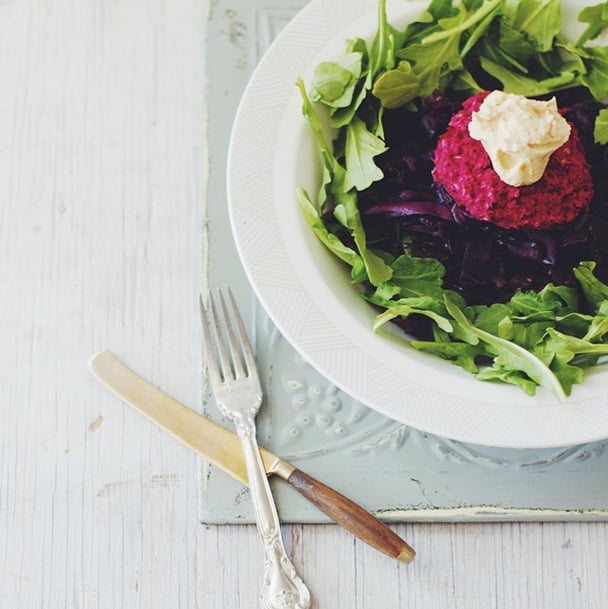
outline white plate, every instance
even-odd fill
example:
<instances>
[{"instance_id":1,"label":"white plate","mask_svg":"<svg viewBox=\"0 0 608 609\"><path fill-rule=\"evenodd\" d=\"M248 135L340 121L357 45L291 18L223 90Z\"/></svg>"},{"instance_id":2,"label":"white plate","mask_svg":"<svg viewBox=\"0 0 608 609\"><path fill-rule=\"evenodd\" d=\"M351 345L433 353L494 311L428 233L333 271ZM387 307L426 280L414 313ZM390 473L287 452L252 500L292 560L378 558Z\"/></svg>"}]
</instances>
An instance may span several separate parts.
<instances>
[{"instance_id":1,"label":"white plate","mask_svg":"<svg viewBox=\"0 0 608 609\"><path fill-rule=\"evenodd\" d=\"M481 382L451 363L414 350L398 337L374 333L370 327L375 313L359 296L349 280L349 274L316 238L300 214L294 191L300 185L315 193L320 171L310 129L301 114L301 100L294 83L300 75L308 82L316 64L342 53L346 38L357 36L372 38L376 24L376 2L371 0L313 0L281 33L260 62L243 96L234 125L228 162L228 190L230 218L239 255L256 294L279 330L310 364L341 389L381 413L430 433L468 442L503 447L543 447L579 444L608 437L608 404L606 374L601 368L589 370L583 384L576 387L565 403L558 403L543 389L531 398L515 387ZM388 0L390 22L401 25L419 14L429 2ZM573 24L580 3L565 2L563 22Z\"/></svg>"}]
</instances>

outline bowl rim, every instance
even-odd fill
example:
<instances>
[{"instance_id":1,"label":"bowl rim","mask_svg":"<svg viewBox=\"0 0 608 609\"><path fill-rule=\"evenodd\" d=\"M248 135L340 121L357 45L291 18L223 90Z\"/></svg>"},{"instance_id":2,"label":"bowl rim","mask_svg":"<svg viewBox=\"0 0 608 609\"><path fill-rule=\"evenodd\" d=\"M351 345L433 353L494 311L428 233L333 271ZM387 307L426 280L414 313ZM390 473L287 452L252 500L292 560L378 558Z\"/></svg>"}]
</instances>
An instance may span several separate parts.
<instances>
[{"instance_id":1,"label":"bowl rim","mask_svg":"<svg viewBox=\"0 0 608 609\"><path fill-rule=\"evenodd\" d=\"M602 394L602 373L595 369L564 403L559 403L543 389L536 397L525 396L517 387L484 384L452 364L400 345L393 332L380 335L371 330L372 309L363 300L349 297L353 289L339 265L314 236L298 210L294 191L298 185L312 187L318 177L308 126L301 114L299 95L294 84L299 75L308 81L316 63L342 51L346 39L353 35L372 36L375 29L376 3L365 0L313 0L288 24L271 45L254 71L239 105L230 140L227 169L228 212L237 251L253 290L279 331L301 356L337 387L378 412L426 432L469 443L514 448L538 448L579 444L608 438L608 399ZM406 3L388 0L389 20L405 23L429 4L419 0ZM575 9L583 4L573 1L566 3Z\"/></svg>"}]
</instances>

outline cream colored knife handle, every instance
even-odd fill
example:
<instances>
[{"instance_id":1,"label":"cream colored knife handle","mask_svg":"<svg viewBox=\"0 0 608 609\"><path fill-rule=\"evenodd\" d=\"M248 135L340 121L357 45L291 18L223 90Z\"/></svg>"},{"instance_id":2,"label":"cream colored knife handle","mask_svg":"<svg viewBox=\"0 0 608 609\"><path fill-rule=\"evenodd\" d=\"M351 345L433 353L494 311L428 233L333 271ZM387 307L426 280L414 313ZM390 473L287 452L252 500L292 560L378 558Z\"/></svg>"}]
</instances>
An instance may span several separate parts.
<instances>
[{"instance_id":1,"label":"cream colored knife handle","mask_svg":"<svg viewBox=\"0 0 608 609\"><path fill-rule=\"evenodd\" d=\"M113 354L107 351L96 354L90 361L89 366L96 377L109 390L140 413L161 427L180 442L244 484L248 484L248 477L239 448L240 444L236 434L204 417L160 390L134 372ZM353 501L263 448L261 452L266 471L283 479L330 517L350 532L381 552L402 562L410 562L415 554L414 550L385 524Z\"/></svg>"}]
</instances>

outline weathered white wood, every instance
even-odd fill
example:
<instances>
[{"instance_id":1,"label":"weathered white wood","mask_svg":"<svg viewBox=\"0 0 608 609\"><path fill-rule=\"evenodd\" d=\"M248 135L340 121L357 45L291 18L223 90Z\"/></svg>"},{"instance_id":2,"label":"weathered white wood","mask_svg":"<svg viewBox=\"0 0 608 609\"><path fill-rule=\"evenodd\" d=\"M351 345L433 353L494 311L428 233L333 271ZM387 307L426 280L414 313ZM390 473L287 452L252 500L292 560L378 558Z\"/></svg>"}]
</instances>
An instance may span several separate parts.
<instances>
[{"instance_id":1,"label":"weathered white wood","mask_svg":"<svg viewBox=\"0 0 608 609\"><path fill-rule=\"evenodd\" d=\"M255 608L262 568L257 534L252 526L203 527L197 523L199 460L103 390L88 373L85 363L96 350L110 348L141 373L182 401L194 406L201 403L201 358L197 298L204 268L203 211L206 177L204 36L210 0L17 0L0 3L0 241L0 417L0 608L133 609ZM345 608L487 609L492 608L606 609L608 601L605 549L608 545L607 523L477 525L411 524L395 527L419 552L412 565L399 565L332 526L285 526L286 546L314 594L314 607Z\"/></svg>"},{"instance_id":2,"label":"weathered white wood","mask_svg":"<svg viewBox=\"0 0 608 609\"><path fill-rule=\"evenodd\" d=\"M0 607L129 607L192 606L196 592L197 460L104 392L88 373L85 362L97 349L110 348L186 402L197 404L200 390L196 295L201 273L202 205L205 184L202 41L207 7L202 2L114 2L7 2L0 4L0 71L4 93L0 108L1 265L3 282L0 319L1 430L0 501Z\"/></svg>"}]
</instances>

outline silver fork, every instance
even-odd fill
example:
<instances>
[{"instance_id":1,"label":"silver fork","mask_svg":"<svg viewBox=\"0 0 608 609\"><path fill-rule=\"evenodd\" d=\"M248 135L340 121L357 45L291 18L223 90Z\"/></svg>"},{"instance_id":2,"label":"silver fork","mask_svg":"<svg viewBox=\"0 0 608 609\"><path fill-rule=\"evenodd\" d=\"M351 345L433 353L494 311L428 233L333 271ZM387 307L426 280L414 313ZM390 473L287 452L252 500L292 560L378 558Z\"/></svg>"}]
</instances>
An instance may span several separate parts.
<instances>
[{"instance_id":1,"label":"silver fork","mask_svg":"<svg viewBox=\"0 0 608 609\"><path fill-rule=\"evenodd\" d=\"M209 306L206 312L201 296L200 302L206 360L210 381L220 412L233 421L242 444L257 526L263 542L265 559L264 576L261 597L263 609L307 609L310 605L310 593L287 556L282 540L278 516L260 454L256 438L255 418L262 401L262 391L254 358L238 308L232 292L227 288L227 298L217 289L217 298L209 294Z\"/></svg>"}]
</instances>

